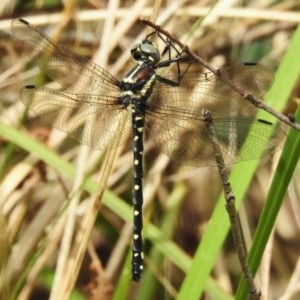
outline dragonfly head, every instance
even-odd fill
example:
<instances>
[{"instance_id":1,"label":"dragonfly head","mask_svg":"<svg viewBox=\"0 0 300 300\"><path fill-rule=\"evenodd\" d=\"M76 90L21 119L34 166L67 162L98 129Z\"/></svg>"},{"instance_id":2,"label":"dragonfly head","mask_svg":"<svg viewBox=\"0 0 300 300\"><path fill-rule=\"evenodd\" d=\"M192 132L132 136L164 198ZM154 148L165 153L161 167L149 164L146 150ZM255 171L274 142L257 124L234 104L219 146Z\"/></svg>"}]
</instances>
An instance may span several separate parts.
<instances>
[{"instance_id":1,"label":"dragonfly head","mask_svg":"<svg viewBox=\"0 0 300 300\"><path fill-rule=\"evenodd\" d=\"M134 59L138 61L144 61L151 64L156 65L160 60L160 54L156 44L153 42L148 41L150 40L145 40L141 43L138 43L132 46L131 49L131 54Z\"/></svg>"}]
</instances>

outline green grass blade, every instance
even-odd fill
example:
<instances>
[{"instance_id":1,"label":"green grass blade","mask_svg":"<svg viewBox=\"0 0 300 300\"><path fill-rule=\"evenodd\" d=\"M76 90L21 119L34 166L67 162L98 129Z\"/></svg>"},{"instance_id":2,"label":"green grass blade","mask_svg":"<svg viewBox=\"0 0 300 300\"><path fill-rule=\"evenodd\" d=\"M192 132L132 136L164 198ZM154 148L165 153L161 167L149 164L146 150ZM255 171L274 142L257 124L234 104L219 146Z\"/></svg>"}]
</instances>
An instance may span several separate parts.
<instances>
[{"instance_id":1,"label":"green grass blade","mask_svg":"<svg viewBox=\"0 0 300 300\"><path fill-rule=\"evenodd\" d=\"M273 228L288 186L299 159L300 151L300 136L299 132L293 129L290 129L289 140L290 141L283 151L274 176L260 219L254 238L252 247L248 259L253 275L257 272L263 253ZM247 288L244 279L242 278L237 292L236 299L247 299ZM296 120L300 123L300 108L297 109Z\"/></svg>"},{"instance_id":2,"label":"green grass blade","mask_svg":"<svg viewBox=\"0 0 300 300\"><path fill-rule=\"evenodd\" d=\"M198 299L204 290L205 286L223 243L228 233L230 227L227 215L224 206L224 200L223 195L221 195L211 218L210 223L194 257L192 266L189 270L180 290L178 300L192 299ZM300 65L298 61L298 52L300 48L300 29L298 28L288 51L276 75L275 83L264 101L278 111L282 111L299 75L300 69ZM243 199L258 165L258 160L248 162L239 164L235 166L230 175L230 180L236 199L236 205L238 208ZM259 118L266 118L266 112L260 111L257 116Z\"/></svg>"},{"instance_id":3,"label":"green grass blade","mask_svg":"<svg viewBox=\"0 0 300 300\"><path fill-rule=\"evenodd\" d=\"M34 155L69 178L74 180L75 174L75 168L69 163L63 160L60 156L37 141L28 136L24 133L10 126L4 124L0 122L0 131L3 137ZM144 231L145 237L149 239L156 248L178 267L185 272L189 271L191 264L191 258L186 254L174 243L169 240L164 233L152 224L148 224ZM106 190L102 200L103 204L127 222L132 222L132 211L131 206L127 204L118 197L108 190ZM231 299L227 294L218 287L214 281L211 280L207 282L206 287L212 293L216 293L222 295L222 299L227 300ZM91 194L95 194L98 188L98 184L87 176L83 184L84 189ZM128 284L128 279L124 278L124 284ZM126 288L121 286L120 289L124 292Z\"/></svg>"},{"instance_id":4,"label":"green grass blade","mask_svg":"<svg viewBox=\"0 0 300 300\"><path fill-rule=\"evenodd\" d=\"M224 200L222 195L213 214L208 230L203 238L193 261L174 244L167 239L158 229L150 224L145 231L147 236L156 246L159 250L163 253L180 268L188 273L179 295L183 299L199 299L199 296L205 288L211 296L215 287L209 277L217 256L229 229L229 224L224 207ZM293 86L299 74L298 51L300 47L299 28L298 28L287 54L288 59L284 59L282 64L276 75L276 81L266 100L272 107L278 110L282 110ZM36 155L48 164L71 178L75 177L75 171L73 166L63 160L56 154L39 143L16 130L6 125L0 124L0 131L5 137L29 152ZM236 166L233 171L230 178L237 200L237 206L241 202L256 169L258 162L254 161L252 162L242 163ZM132 222L132 214L130 206L126 204L110 192L106 191L104 195L103 203L126 221ZM84 188L91 193L95 193L97 189L97 184L89 179L84 182ZM218 299L215 295L214 299Z\"/></svg>"},{"instance_id":5,"label":"green grass blade","mask_svg":"<svg viewBox=\"0 0 300 300\"><path fill-rule=\"evenodd\" d=\"M127 252L127 256L122 271L122 273L115 289L114 295L113 296L113 300L126 300L129 292L130 287L131 275L131 267L132 253L131 249Z\"/></svg>"},{"instance_id":6,"label":"green grass blade","mask_svg":"<svg viewBox=\"0 0 300 300\"><path fill-rule=\"evenodd\" d=\"M265 206L261 215L260 219L249 255L249 264L254 275L257 270L267 242L275 221L285 193L290 180L299 157L300 150L299 145L300 133L294 130L291 130L289 136L289 143L284 149L271 185L266 202ZM298 60L300 45L300 26L298 26L288 50L277 71L275 85L268 94L267 101L274 107L286 102L287 101L298 78L300 73L300 65ZM247 291L244 280L242 278L237 291L236 299L246 299ZM300 122L300 110L298 107L296 119Z\"/></svg>"}]
</instances>

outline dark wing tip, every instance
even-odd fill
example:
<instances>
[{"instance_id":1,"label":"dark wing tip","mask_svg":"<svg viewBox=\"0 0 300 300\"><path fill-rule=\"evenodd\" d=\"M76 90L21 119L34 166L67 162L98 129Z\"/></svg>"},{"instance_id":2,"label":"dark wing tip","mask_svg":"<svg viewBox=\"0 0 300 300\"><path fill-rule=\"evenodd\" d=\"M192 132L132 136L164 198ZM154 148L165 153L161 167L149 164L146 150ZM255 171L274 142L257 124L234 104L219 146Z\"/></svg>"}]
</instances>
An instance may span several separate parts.
<instances>
[{"instance_id":1,"label":"dark wing tip","mask_svg":"<svg viewBox=\"0 0 300 300\"><path fill-rule=\"evenodd\" d=\"M30 25L28 24L30 23L25 20L21 18L18 19L18 20L23 23L27 25Z\"/></svg>"},{"instance_id":2,"label":"dark wing tip","mask_svg":"<svg viewBox=\"0 0 300 300\"><path fill-rule=\"evenodd\" d=\"M244 62L243 65L246 66L254 66L259 65L257 63L253 62Z\"/></svg>"},{"instance_id":3,"label":"dark wing tip","mask_svg":"<svg viewBox=\"0 0 300 300\"><path fill-rule=\"evenodd\" d=\"M26 89L34 89L37 87L34 85L28 85L23 87Z\"/></svg>"},{"instance_id":4,"label":"dark wing tip","mask_svg":"<svg viewBox=\"0 0 300 300\"><path fill-rule=\"evenodd\" d=\"M266 120L262 119L258 119L258 122L261 123L269 125L272 125L270 126L274 125L274 124Z\"/></svg>"}]
</instances>

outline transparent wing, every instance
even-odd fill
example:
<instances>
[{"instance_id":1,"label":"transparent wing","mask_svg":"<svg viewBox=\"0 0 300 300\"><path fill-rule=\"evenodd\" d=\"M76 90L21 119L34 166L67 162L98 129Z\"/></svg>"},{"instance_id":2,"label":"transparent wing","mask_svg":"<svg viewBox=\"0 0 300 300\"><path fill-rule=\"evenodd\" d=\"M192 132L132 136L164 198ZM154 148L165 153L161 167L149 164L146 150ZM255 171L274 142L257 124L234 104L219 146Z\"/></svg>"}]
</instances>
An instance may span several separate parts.
<instances>
[{"instance_id":1,"label":"transparent wing","mask_svg":"<svg viewBox=\"0 0 300 300\"><path fill-rule=\"evenodd\" d=\"M154 113L147 115L147 125L146 129L149 136L161 151L174 160L184 164L198 167L203 166L216 166L215 155L201 114L197 114L188 110L182 111L175 109L171 110L169 106L167 113L158 115ZM213 125L217 135L225 164L230 164L262 157L269 155L283 148L286 136L286 133L277 126L266 121L250 118L226 117L219 117L213 116ZM247 147L243 146L246 139L248 140Z\"/></svg>"},{"instance_id":2,"label":"transparent wing","mask_svg":"<svg viewBox=\"0 0 300 300\"><path fill-rule=\"evenodd\" d=\"M87 94L78 94L66 92L62 92L43 87L27 86L21 89L20 96L23 102L32 112L41 117L52 126L66 133L71 137L77 140L84 145L90 146L95 149L99 149L104 150L110 148L115 148L125 142L131 131L131 126L128 117L128 112L122 105L118 105L113 102L114 98L107 96L103 96Z\"/></svg>"},{"instance_id":3,"label":"transparent wing","mask_svg":"<svg viewBox=\"0 0 300 300\"><path fill-rule=\"evenodd\" d=\"M56 43L46 35L39 31L32 25L26 21L21 19L13 19L11 27L13 35L21 42L24 50L29 57L52 79L66 88L71 88L96 94L110 92L118 92L118 80L105 70L87 59Z\"/></svg>"},{"instance_id":4,"label":"transparent wing","mask_svg":"<svg viewBox=\"0 0 300 300\"><path fill-rule=\"evenodd\" d=\"M240 108L249 104L247 100L243 99L239 94L212 73L186 73L181 82L179 87L173 87L157 80L153 89L153 93L148 101L150 107L153 103L153 109L157 109L162 104L164 104L181 109L188 109L200 112L204 109L211 111L212 115L225 115ZM249 92L258 97L260 97L268 91L274 80L274 73L266 67L260 64L240 64L235 66L230 67L219 70L222 75L230 80L241 89ZM177 76L173 75L164 77L173 81L177 81Z\"/></svg>"}]
</instances>

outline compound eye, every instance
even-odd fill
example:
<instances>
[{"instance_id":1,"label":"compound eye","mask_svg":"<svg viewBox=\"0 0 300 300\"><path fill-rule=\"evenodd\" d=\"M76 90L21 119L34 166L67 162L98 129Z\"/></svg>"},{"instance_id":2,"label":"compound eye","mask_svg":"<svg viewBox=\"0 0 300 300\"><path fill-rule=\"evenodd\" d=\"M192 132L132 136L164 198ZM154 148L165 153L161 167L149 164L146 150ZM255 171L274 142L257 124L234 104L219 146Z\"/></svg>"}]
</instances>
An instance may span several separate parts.
<instances>
[{"instance_id":1,"label":"compound eye","mask_svg":"<svg viewBox=\"0 0 300 300\"><path fill-rule=\"evenodd\" d=\"M134 44L131 48L131 53L133 53L137 51L138 49L142 44L143 43L138 43Z\"/></svg>"},{"instance_id":2,"label":"compound eye","mask_svg":"<svg viewBox=\"0 0 300 300\"><path fill-rule=\"evenodd\" d=\"M142 54L141 47L142 43L138 43L134 44L131 48L131 53L132 57L136 60L139 60L140 59Z\"/></svg>"},{"instance_id":3,"label":"compound eye","mask_svg":"<svg viewBox=\"0 0 300 300\"><path fill-rule=\"evenodd\" d=\"M160 54L157 48L152 44L142 44L140 49L145 55L151 58L154 64L158 63L160 60Z\"/></svg>"}]
</instances>

